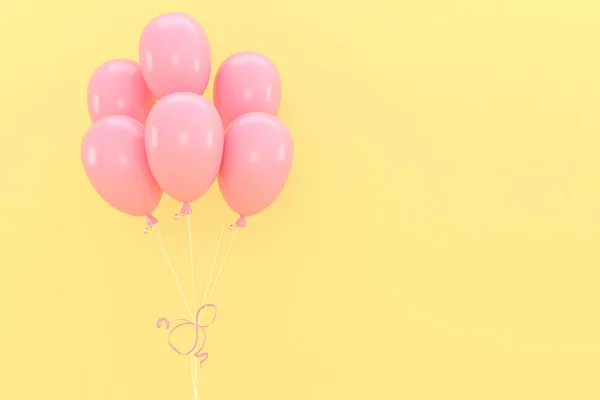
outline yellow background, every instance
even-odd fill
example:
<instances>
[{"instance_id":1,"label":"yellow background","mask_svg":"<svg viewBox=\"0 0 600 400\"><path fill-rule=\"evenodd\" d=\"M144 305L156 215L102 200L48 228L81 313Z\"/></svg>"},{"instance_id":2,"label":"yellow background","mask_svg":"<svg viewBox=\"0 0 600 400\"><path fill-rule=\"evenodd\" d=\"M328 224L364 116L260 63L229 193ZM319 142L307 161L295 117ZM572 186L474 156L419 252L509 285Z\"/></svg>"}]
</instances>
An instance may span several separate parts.
<instances>
[{"instance_id":1,"label":"yellow background","mask_svg":"<svg viewBox=\"0 0 600 400\"><path fill-rule=\"evenodd\" d=\"M14 1L0 8L0 173L2 177L0 279L0 386L3 399L190 399L192 394L188 361L173 354L166 344L166 331L154 328L157 317L183 318L186 312L153 236L142 236L143 221L119 214L104 204L87 181L80 163L79 145L89 124L85 99L86 82L95 67L111 57L137 58L137 41L144 24L160 12L187 11L204 25L212 45L214 70L231 53L242 50L264 51L277 63L283 77L284 93L280 116L292 131L296 146L295 164L287 188L272 209L249 220L249 228L239 234L214 296L220 314L208 333L209 360L199 374L202 399L596 399L600 398L600 290L600 117L600 3L589 0L375 0L353 4L347 0L160 1L156 0ZM216 188L194 204L193 228L199 288L203 288L225 207ZM166 197L157 210L162 234L188 292L190 283L185 222L171 219L179 205Z\"/></svg>"}]
</instances>

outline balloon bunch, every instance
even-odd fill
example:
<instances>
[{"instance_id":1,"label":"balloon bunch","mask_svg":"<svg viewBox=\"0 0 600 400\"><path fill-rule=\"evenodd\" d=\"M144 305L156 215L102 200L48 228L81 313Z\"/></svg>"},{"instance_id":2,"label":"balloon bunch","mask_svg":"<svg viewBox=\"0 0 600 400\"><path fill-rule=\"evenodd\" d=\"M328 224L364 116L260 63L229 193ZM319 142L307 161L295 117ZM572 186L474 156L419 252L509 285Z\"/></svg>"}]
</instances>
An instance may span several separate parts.
<instances>
[{"instance_id":1,"label":"balloon bunch","mask_svg":"<svg viewBox=\"0 0 600 400\"><path fill-rule=\"evenodd\" d=\"M86 174L99 195L111 206L129 215L146 217L148 229L158 222L152 215L161 200L163 191L182 204L180 214L192 213L190 203L203 196L216 180L226 203L240 216L235 226L246 227L246 218L261 212L274 202L284 187L291 168L293 153L293 143L288 129L277 117L281 96L280 76L274 63L262 54L250 52L236 53L224 61L217 72L214 83L214 104L202 96L210 79L210 52L208 39L202 26L192 17L178 12L156 16L143 30L139 45L139 63L121 59L108 61L96 69L89 82L87 101L92 124L82 142L81 155Z\"/></svg>"},{"instance_id":2,"label":"balloon bunch","mask_svg":"<svg viewBox=\"0 0 600 400\"><path fill-rule=\"evenodd\" d=\"M146 234L158 221L152 214L158 205L164 192L182 204L180 214L187 214L194 312L188 302L158 231L156 237L188 311L190 319L175 319L173 328L169 319L160 318L155 326L169 329L168 344L178 355L191 355L192 380L195 398L198 399L197 365L206 361L209 353L204 350L207 329L215 319L216 307L209 302L238 229L246 226L245 218L261 212L274 202L286 183L292 165L293 145L289 131L277 117L281 96L280 76L273 62L263 55L251 52L236 53L225 60L217 72L214 83L214 104L202 96L210 79L210 52L208 39L201 25L190 16L178 12L156 16L143 30L139 45L139 63L121 59L108 61L95 70L88 85L88 108L92 123L82 142L81 155L85 171L95 190L111 206L129 215L146 217ZM197 309L191 230L191 203L207 192L216 179L227 205L240 216L219 270L213 268L221 241L219 237L202 303ZM185 327L194 329L194 338L187 351L182 351L171 342L172 333ZM205 309L215 313L209 323L200 323ZM215 277L211 284L214 269Z\"/></svg>"}]
</instances>

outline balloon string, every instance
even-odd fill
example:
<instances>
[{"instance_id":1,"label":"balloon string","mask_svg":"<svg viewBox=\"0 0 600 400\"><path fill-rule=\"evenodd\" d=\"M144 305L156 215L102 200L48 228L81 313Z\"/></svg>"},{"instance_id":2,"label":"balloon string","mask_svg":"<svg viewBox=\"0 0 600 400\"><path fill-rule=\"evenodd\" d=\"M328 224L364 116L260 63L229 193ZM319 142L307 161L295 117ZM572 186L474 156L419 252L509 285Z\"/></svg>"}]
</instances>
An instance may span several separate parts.
<instances>
[{"instance_id":1,"label":"balloon string","mask_svg":"<svg viewBox=\"0 0 600 400\"><path fill-rule=\"evenodd\" d=\"M190 363L192 378L192 382L194 394L194 400L198 400L198 393L197 372L197 365L195 361L196 356L192 355L190 358Z\"/></svg>"},{"instance_id":2,"label":"balloon string","mask_svg":"<svg viewBox=\"0 0 600 400\"><path fill-rule=\"evenodd\" d=\"M191 225L191 214L188 214L188 228L189 250L190 261L192 280L193 306L196 310L196 300L195 277L195 268L193 256L192 236ZM197 364L195 363L194 356L191 356L191 374L192 382L194 393L194 399L197 400L198 398L197 368Z\"/></svg>"},{"instance_id":3,"label":"balloon string","mask_svg":"<svg viewBox=\"0 0 600 400\"><path fill-rule=\"evenodd\" d=\"M221 264L217 273L214 283L208 296L206 299L206 302L209 302L212 295L215 289L224 266L226 262L231 249L236 237L237 233L240 229L236 227L233 234L230 242Z\"/></svg>"},{"instance_id":4,"label":"balloon string","mask_svg":"<svg viewBox=\"0 0 600 400\"><path fill-rule=\"evenodd\" d=\"M193 372L193 356L191 356L190 359L190 369L191 373L190 373L192 381L193 393L193 399L195 400L196 396L196 389L194 377Z\"/></svg>"},{"instance_id":5,"label":"balloon string","mask_svg":"<svg viewBox=\"0 0 600 400\"><path fill-rule=\"evenodd\" d=\"M193 358L194 366L195 385L196 389L196 399L194 400L198 400L198 391L199 393L198 386L198 362L197 364L196 359L195 357ZM202 364L199 365L202 366Z\"/></svg>"},{"instance_id":6,"label":"balloon string","mask_svg":"<svg viewBox=\"0 0 600 400\"><path fill-rule=\"evenodd\" d=\"M217 241L216 250L215 250L211 266L210 271L205 290L202 303L203 305L206 304L207 300L208 291L215 267L218 254L220 248L223 235L226 223L227 217L227 206L225 206L225 212L219 236Z\"/></svg>"},{"instance_id":7,"label":"balloon string","mask_svg":"<svg viewBox=\"0 0 600 400\"><path fill-rule=\"evenodd\" d=\"M193 257L192 239L191 222L191 214L188 214L188 226L189 248L190 260L191 266L192 278L192 282L193 302L194 310L196 310L196 301L195 278L195 269Z\"/></svg>"},{"instance_id":8,"label":"balloon string","mask_svg":"<svg viewBox=\"0 0 600 400\"><path fill-rule=\"evenodd\" d=\"M178 289L184 302L190 316L190 318L193 318L193 314L190 308L185 295L171 261L160 234L157 230L156 232L157 240L165 258L170 271L174 279Z\"/></svg>"}]
</instances>

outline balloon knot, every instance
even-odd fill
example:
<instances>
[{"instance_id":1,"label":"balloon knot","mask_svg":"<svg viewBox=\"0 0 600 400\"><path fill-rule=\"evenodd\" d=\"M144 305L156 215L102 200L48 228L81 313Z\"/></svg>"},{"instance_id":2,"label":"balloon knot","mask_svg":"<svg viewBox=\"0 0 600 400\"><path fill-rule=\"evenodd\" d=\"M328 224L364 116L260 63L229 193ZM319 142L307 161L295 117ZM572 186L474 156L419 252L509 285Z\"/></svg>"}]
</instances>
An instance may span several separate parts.
<instances>
[{"instance_id":1,"label":"balloon knot","mask_svg":"<svg viewBox=\"0 0 600 400\"><path fill-rule=\"evenodd\" d=\"M155 217L150 214L147 217L147 226L150 227L151 227L157 223L158 223L158 221Z\"/></svg>"},{"instance_id":2,"label":"balloon knot","mask_svg":"<svg viewBox=\"0 0 600 400\"><path fill-rule=\"evenodd\" d=\"M236 226L242 228L244 228L248 225L246 225L246 220L244 216L240 216L236 223Z\"/></svg>"},{"instance_id":3,"label":"balloon knot","mask_svg":"<svg viewBox=\"0 0 600 400\"><path fill-rule=\"evenodd\" d=\"M183 215L188 215L192 213L192 210L190 205L188 202L184 202L181 209L180 213Z\"/></svg>"}]
</instances>

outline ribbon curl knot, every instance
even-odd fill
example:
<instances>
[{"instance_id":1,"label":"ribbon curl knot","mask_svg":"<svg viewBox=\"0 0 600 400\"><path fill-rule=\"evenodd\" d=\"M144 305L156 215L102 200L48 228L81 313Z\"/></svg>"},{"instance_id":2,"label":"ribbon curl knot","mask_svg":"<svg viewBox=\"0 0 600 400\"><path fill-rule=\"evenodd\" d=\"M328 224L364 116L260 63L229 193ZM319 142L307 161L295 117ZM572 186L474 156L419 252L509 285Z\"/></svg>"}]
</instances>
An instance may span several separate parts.
<instances>
[{"instance_id":1,"label":"ribbon curl knot","mask_svg":"<svg viewBox=\"0 0 600 400\"><path fill-rule=\"evenodd\" d=\"M180 322L171 329L171 322L166 318L160 318L156 323L156 327L160 329L164 326L166 330L170 330L168 337L168 344L178 355L188 355L193 353L195 357L199 358L201 364L207 360L208 356L208 352L204 352L203 350L206 343L206 331L205 329L212 325L216 318L216 306L212 304L205 304L198 309L196 313L194 322L186 319L177 319L172 322ZM194 327L195 333L193 343L189 351L183 352L176 347L172 342L171 337L175 331L182 327L190 325ZM201 325L200 320L201 315L206 308L214 308L214 313L213 318L207 324ZM202 339L200 342L200 334L202 334Z\"/></svg>"}]
</instances>

